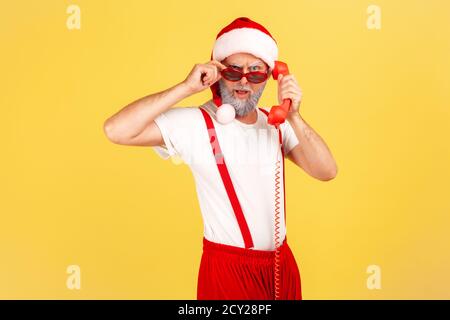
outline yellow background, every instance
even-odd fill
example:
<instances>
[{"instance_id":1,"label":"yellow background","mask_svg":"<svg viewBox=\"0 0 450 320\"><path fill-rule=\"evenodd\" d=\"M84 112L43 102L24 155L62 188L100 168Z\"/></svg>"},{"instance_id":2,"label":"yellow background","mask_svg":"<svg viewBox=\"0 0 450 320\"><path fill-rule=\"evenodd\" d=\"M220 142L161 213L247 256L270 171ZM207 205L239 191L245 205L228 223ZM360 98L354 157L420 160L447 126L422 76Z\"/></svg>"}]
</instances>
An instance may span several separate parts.
<instances>
[{"instance_id":1,"label":"yellow background","mask_svg":"<svg viewBox=\"0 0 450 320\"><path fill-rule=\"evenodd\" d=\"M288 238L300 268L304 299L375 299L450 298L450 214L449 189L450 169L450 2L441 0L389 1L223 1L70 1L49 0L43 1L2 1L0 10L1 70L1 146L0 298L111 299L195 299L203 227L192 176L187 165L162 160L150 147L119 146L107 141L102 128L104 120L134 99L166 89L185 79L194 64L208 62L217 31L239 16L247 16L265 25L279 43L279 60L286 61L303 90L302 116L325 140L339 164L338 176L330 182L317 181L289 162L286 173ZM373 3L382 7L382 30L368 30L366 8ZM66 9L72 3L81 7L81 30L68 30ZM368 290L366 268L373 264L381 266L381 290ZM81 290L68 290L66 267L73 264L81 267ZM276 103L276 83L270 80L259 105L268 107ZM210 89L180 102L178 106L195 106L210 98Z\"/></svg>"}]
</instances>

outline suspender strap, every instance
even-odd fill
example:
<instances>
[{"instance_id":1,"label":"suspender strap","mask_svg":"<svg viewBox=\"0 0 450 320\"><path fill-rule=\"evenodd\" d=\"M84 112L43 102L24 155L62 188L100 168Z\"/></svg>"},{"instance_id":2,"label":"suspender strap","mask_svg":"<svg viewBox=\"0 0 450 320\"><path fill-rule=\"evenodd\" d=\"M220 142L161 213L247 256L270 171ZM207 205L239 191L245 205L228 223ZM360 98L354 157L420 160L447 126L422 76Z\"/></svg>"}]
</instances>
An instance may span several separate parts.
<instances>
[{"instance_id":1,"label":"suspender strap","mask_svg":"<svg viewBox=\"0 0 450 320\"><path fill-rule=\"evenodd\" d=\"M240 230L244 240L245 248L250 248L254 247L253 241L246 221L241 207L228 171L219 143L213 122L210 116L204 109L200 107L200 109L204 118L210 139L210 142L212 149L220 175L226 190L228 196L235 214Z\"/></svg>"},{"instance_id":2,"label":"suspender strap","mask_svg":"<svg viewBox=\"0 0 450 320\"><path fill-rule=\"evenodd\" d=\"M281 130L278 126L277 130L279 134L279 139L280 147L282 155L282 162L283 180L283 186L284 204L284 211L285 225L286 223L286 203L285 184L285 169L284 154L284 150L282 146L282 135ZM259 109L268 116L269 114L269 112L264 109L260 108Z\"/></svg>"}]
</instances>

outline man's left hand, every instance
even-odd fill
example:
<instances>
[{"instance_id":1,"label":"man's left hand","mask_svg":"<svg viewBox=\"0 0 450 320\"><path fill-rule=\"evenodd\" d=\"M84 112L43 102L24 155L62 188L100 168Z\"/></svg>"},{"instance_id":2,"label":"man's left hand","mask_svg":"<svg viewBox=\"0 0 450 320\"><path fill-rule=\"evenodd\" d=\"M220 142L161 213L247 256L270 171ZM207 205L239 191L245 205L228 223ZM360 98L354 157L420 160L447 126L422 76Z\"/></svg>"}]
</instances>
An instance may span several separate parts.
<instances>
[{"instance_id":1,"label":"man's left hand","mask_svg":"<svg viewBox=\"0 0 450 320\"><path fill-rule=\"evenodd\" d=\"M282 103L283 99L290 98L292 102L288 115L291 114L298 113L302 97L302 92L293 74L289 74L284 76L280 74L277 80L278 82L278 100L280 105Z\"/></svg>"}]
</instances>

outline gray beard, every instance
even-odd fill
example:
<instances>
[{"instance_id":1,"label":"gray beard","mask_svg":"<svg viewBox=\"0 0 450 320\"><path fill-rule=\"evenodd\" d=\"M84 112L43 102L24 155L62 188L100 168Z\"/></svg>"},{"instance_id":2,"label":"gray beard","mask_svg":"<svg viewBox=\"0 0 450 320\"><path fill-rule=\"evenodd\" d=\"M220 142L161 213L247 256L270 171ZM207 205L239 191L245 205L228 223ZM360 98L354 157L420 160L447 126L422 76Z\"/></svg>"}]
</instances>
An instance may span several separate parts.
<instances>
[{"instance_id":1,"label":"gray beard","mask_svg":"<svg viewBox=\"0 0 450 320\"><path fill-rule=\"evenodd\" d=\"M250 94L248 99L243 100L234 97L233 91L229 91L226 86L223 79L219 79L219 85L222 104L229 104L233 106L238 117L241 117L246 115L250 112L255 108L260 97L267 83L267 80L260 88L257 92L253 93L253 92L249 86L243 86L239 83L232 89L243 90L250 90Z\"/></svg>"}]
</instances>

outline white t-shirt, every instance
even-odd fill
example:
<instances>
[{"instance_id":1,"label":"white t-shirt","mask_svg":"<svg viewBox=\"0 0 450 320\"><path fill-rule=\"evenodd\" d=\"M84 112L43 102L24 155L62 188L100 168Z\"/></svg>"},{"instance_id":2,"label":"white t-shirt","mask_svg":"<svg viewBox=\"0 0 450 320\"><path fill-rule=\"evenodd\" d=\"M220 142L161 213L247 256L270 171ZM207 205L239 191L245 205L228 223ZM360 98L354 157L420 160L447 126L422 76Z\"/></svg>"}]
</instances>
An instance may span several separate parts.
<instances>
[{"instance_id":1,"label":"white t-shirt","mask_svg":"<svg viewBox=\"0 0 450 320\"><path fill-rule=\"evenodd\" d=\"M274 250L275 210L275 181L276 159L281 160L278 131L267 123L267 117L261 110L257 109L258 118L255 124L246 124L235 119L227 125L222 125L216 121L215 113L217 108L211 99L202 106L211 116L226 164L254 243L254 250ZM177 154L190 168L193 174L204 226L204 237L210 241L245 248L244 241L236 218L214 158L205 122L199 107L176 107L161 114L154 120L161 132L166 147L156 146L152 147L164 160ZM299 142L289 122L285 121L281 126L284 152L286 156ZM280 163L279 205L280 209L280 239L284 240L286 233L284 217L284 197L282 163ZM269 112L271 108L263 108Z\"/></svg>"}]
</instances>

